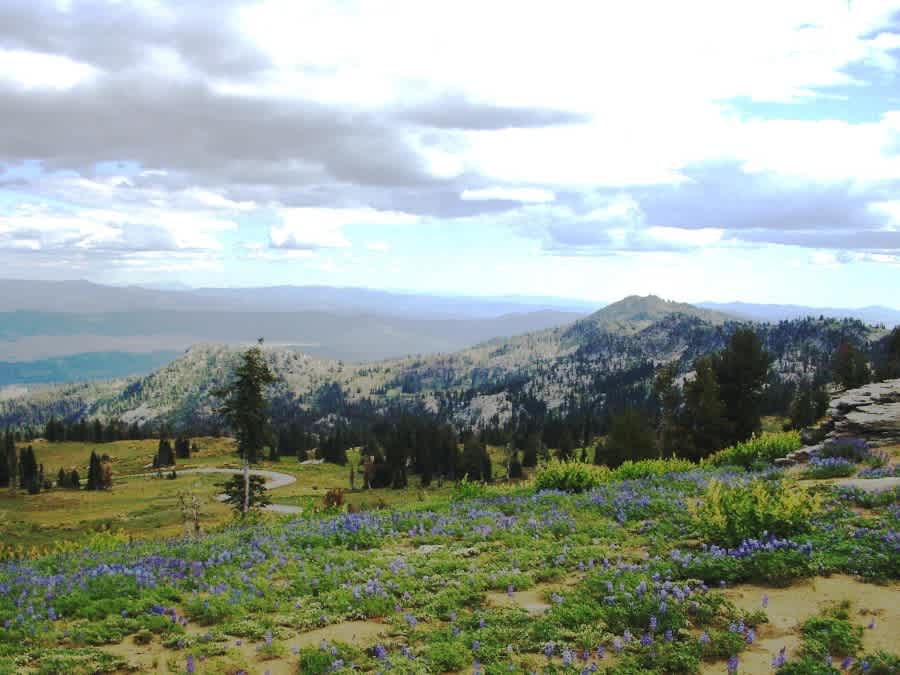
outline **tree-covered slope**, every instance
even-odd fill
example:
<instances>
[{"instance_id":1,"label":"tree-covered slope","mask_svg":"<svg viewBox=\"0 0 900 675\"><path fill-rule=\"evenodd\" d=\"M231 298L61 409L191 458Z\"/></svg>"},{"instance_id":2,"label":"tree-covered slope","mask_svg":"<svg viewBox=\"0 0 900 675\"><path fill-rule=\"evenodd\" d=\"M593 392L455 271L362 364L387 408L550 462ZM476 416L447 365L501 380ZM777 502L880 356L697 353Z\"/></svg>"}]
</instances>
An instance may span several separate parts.
<instances>
[{"instance_id":1,"label":"tree-covered slope","mask_svg":"<svg viewBox=\"0 0 900 675\"><path fill-rule=\"evenodd\" d=\"M676 360L683 375L697 357L721 349L740 323L714 313L652 298L629 298L570 326L491 341L454 353L359 364L313 357L291 348L266 347L266 355L280 379L273 392L276 415L295 408L317 415L342 415L349 406L362 406L371 411L400 407L422 407L464 425L503 421L534 404L550 410L580 405L603 406L622 386L648 394L655 367ZM0 402L0 425L41 425L52 415L71 420L81 417L119 418L128 422L163 422L177 426L208 426L215 423L213 392L227 380L240 349L210 344L194 346L180 358L148 376L102 384L68 386ZM808 379L828 367L832 354L843 340L864 348L885 333L856 320L806 319L753 325L773 359L772 376L784 380Z\"/></svg>"}]
</instances>

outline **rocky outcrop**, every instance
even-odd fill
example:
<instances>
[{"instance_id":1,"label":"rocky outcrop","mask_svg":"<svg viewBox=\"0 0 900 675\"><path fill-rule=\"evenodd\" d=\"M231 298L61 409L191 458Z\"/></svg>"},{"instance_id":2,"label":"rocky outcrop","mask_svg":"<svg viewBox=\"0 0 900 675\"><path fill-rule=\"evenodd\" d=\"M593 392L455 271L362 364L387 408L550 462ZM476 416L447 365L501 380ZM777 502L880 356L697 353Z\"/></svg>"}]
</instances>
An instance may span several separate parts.
<instances>
[{"instance_id":1,"label":"rocky outcrop","mask_svg":"<svg viewBox=\"0 0 900 675\"><path fill-rule=\"evenodd\" d=\"M829 408L830 428L828 436L832 438L851 436L860 437L875 445L900 443L900 379L893 379L842 392L833 398Z\"/></svg>"}]
</instances>

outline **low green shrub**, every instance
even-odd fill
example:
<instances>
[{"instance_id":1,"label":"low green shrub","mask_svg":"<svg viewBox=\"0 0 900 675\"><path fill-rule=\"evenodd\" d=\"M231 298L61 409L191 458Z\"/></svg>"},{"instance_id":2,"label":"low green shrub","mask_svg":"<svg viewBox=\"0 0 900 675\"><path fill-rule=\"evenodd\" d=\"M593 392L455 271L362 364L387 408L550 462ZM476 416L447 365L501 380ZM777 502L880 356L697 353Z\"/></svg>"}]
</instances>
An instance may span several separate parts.
<instances>
[{"instance_id":1,"label":"low green shrub","mask_svg":"<svg viewBox=\"0 0 900 675\"><path fill-rule=\"evenodd\" d=\"M479 499L488 496L488 487L482 482L470 480L467 475L453 485L452 498L455 501L463 501L471 499Z\"/></svg>"},{"instance_id":2,"label":"low green shrub","mask_svg":"<svg viewBox=\"0 0 900 675\"><path fill-rule=\"evenodd\" d=\"M766 433L717 452L703 461L714 466L738 466L748 469L756 462L763 461L771 464L775 459L784 457L794 451L800 449L803 444L798 430L774 433Z\"/></svg>"},{"instance_id":3,"label":"low green shrub","mask_svg":"<svg viewBox=\"0 0 900 675\"><path fill-rule=\"evenodd\" d=\"M855 675L865 674L866 675L895 675L900 672L900 656L883 651L879 651L872 654L867 654L854 663L851 668L851 672Z\"/></svg>"},{"instance_id":4,"label":"low green shrub","mask_svg":"<svg viewBox=\"0 0 900 675\"><path fill-rule=\"evenodd\" d=\"M673 457L668 459L650 459L635 461L627 460L610 473L610 477L621 480L631 480L668 475L672 473L685 472L696 468L695 464L688 460Z\"/></svg>"},{"instance_id":5,"label":"low green shrub","mask_svg":"<svg viewBox=\"0 0 900 675\"><path fill-rule=\"evenodd\" d=\"M808 656L804 656L797 660L790 660L778 668L776 672L780 675L838 675L842 672L832 665L828 664L825 659Z\"/></svg>"},{"instance_id":6,"label":"low green shrub","mask_svg":"<svg viewBox=\"0 0 900 675\"><path fill-rule=\"evenodd\" d=\"M560 461L555 459L538 467L535 479L535 487L539 490L555 489L567 492L583 492L597 487L607 480L609 472L608 468L574 461Z\"/></svg>"},{"instance_id":7,"label":"low green shrub","mask_svg":"<svg viewBox=\"0 0 900 675\"><path fill-rule=\"evenodd\" d=\"M810 462L808 466L801 474L804 479L822 479L851 476L855 473L856 469L855 465L848 460L840 457L814 457Z\"/></svg>"},{"instance_id":8,"label":"low green shrub","mask_svg":"<svg viewBox=\"0 0 900 675\"><path fill-rule=\"evenodd\" d=\"M736 546L745 540L759 538L765 535L785 537L804 532L810 528L810 518L822 509L822 497L809 492L795 483L786 481L757 481L744 485L727 486L719 480L711 480L703 500L690 506L696 527L706 541L725 546Z\"/></svg>"},{"instance_id":9,"label":"low green shrub","mask_svg":"<svg viewBox=\"0 0 900 675\"><path fill-rule=\"evenodd\" d=\"M850 622L849 611L849 603L844 603L831 609L826 615L808 618L801 626L802 644L802 654L821 659L829 655L834 656L854 656L862 649L863 628Z\"/></svg>"},{"instance_id":10,"label":"low green shrub","mask_svg":"<svg viewBox=\"0 0 900 675\"><path fill-rule=\"evenodd\" d=\"M63 648L43 651L38 660L37 671L38 675L55 675L59 673L67 673L67 675L93 675L99 673L113 673L122 671L128 667L127 661L123 658L109 654L93 648Z\"/></svg>"}]
</instances>

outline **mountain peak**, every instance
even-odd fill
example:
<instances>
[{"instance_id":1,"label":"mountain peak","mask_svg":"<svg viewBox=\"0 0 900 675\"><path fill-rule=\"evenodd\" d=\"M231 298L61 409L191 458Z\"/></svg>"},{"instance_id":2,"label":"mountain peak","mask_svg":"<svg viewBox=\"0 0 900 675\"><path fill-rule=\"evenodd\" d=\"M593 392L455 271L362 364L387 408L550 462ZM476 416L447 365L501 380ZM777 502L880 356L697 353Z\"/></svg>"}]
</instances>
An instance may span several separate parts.
<instances>
[{"instance_id":1,"label":"mountain peak","mask_svg":"<svg viewBox=\"0 0 900 675\"><path fill-rule=\"evenodd\" d=\"M682 314L700 319L713 324L720 324L730 320L736 320L734 316L708 309L700 308L690 304L667 300L651 294L646 296L630 295L599 310L578 323L590 325L596 329L614 333L633 334L672 314Z\"/></svg>"}]
</instances>

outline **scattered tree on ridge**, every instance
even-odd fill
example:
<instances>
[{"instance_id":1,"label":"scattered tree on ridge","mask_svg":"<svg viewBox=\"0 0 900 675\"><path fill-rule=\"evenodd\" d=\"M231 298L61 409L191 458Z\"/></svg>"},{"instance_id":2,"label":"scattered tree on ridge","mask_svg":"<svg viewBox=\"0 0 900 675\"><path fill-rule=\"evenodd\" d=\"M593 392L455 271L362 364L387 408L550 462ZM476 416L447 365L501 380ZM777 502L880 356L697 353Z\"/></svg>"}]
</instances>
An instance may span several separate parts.
<instances>
[{"instance_id":1,"label":"scattered tree on ridge","mask_svg":"<svg viewBox=\"0 0 900 675\"><path fill-rule=\"evenodd\" d=\"M844 388L849 389L861 386L871 381L871 374L866 355L848 342L842 342L833 356L832 367L834 381Z\"/></svg>"}]
</instances>

